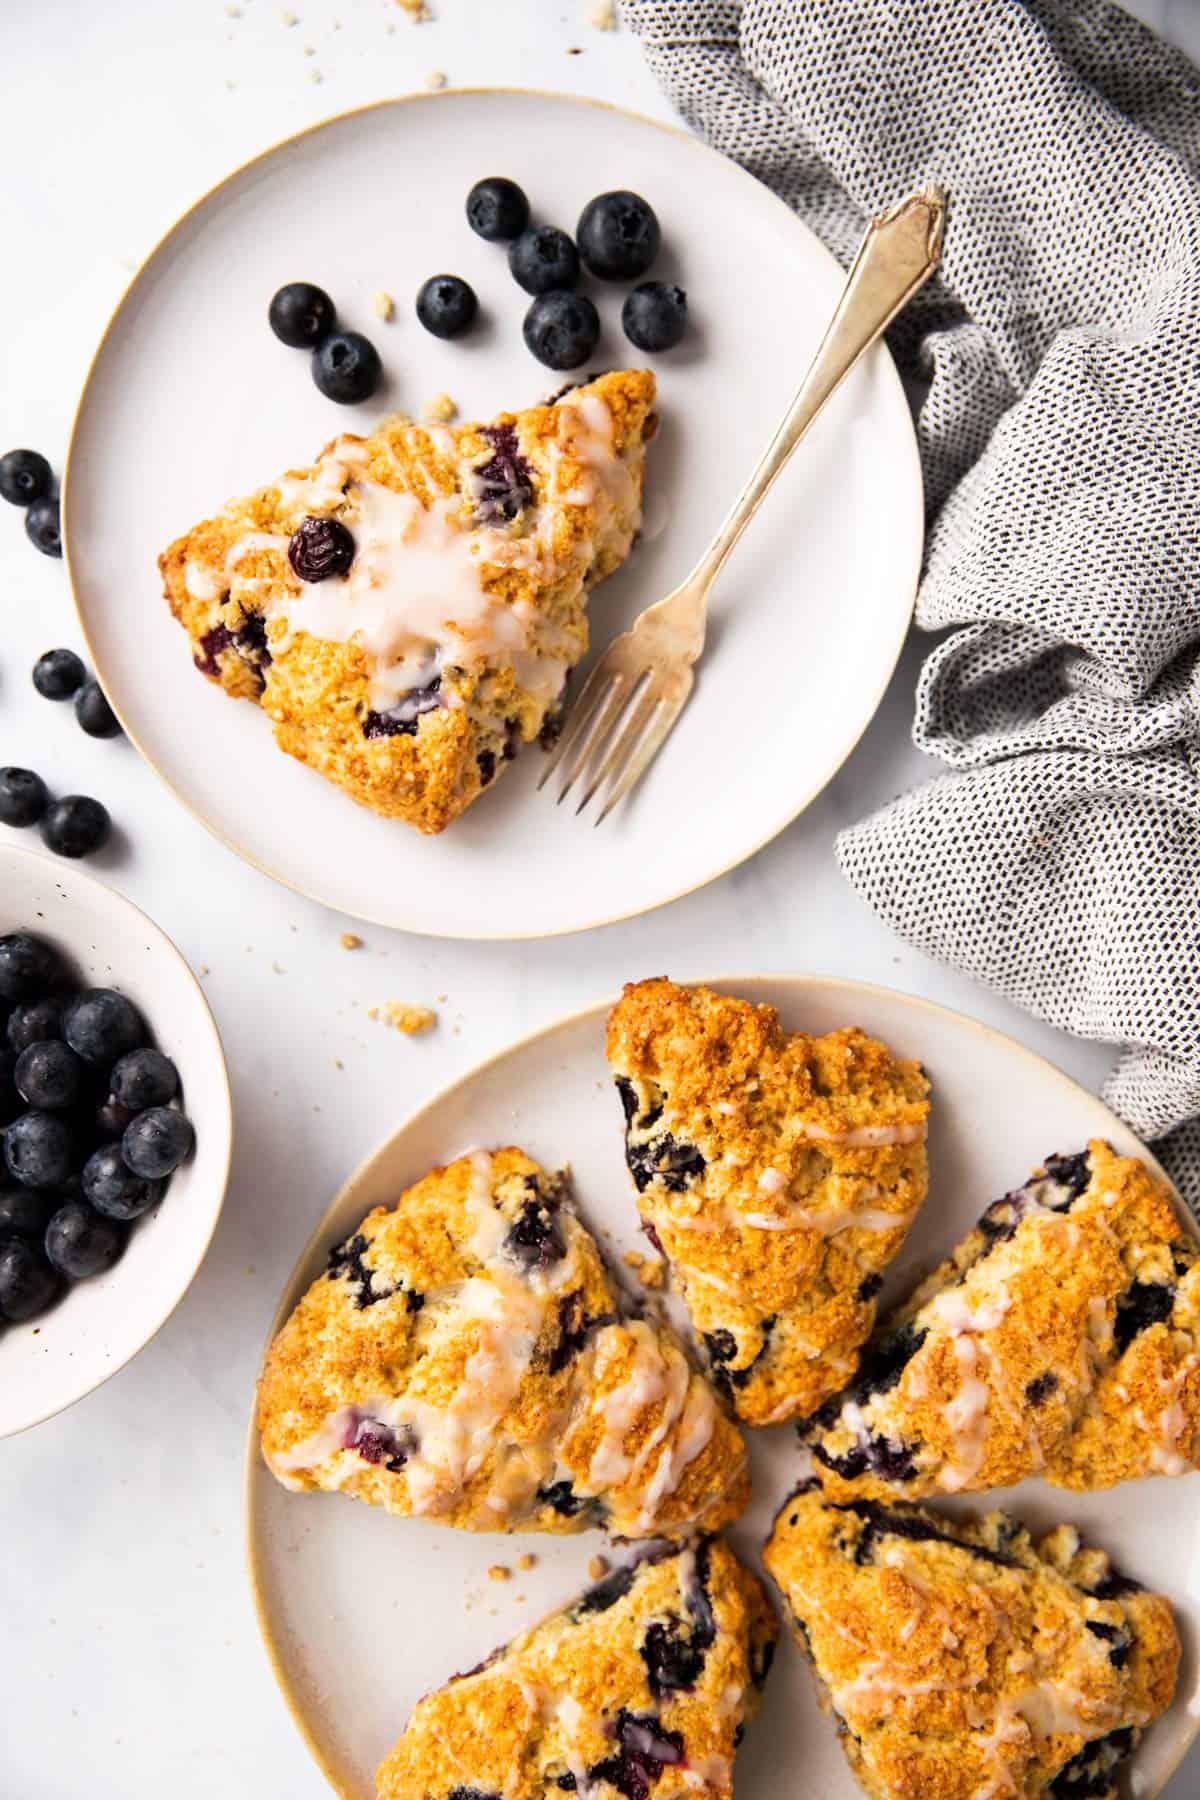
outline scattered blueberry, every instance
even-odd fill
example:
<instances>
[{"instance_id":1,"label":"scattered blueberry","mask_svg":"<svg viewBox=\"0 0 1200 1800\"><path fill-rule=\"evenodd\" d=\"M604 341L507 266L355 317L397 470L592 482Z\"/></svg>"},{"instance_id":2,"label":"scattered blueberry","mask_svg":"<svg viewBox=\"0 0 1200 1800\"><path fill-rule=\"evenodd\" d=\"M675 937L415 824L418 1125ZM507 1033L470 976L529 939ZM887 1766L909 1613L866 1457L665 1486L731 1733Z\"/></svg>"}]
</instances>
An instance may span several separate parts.
<instances>
[{"instance_id":1,"label":"scattered blueberry","mask_svg":"<svg viewBox=\"0 0 1200 1800\"><path fill-rule=\"evenodd\" d=\"M332 331L336 320L334 303L323 289L306 282L292 282L280 288L272 298L268 311L269 325L278 339L292 348L315 348Z\"/></svg>"},{"instance_id":2,"label":"scattered blueberry","mask_svg":"<svg viewBox=\"0 0 1200 1800\"><path fill-rule=\"evenodd\" d=\"M0 457L0 496L11 504L27 507L49 494L52 481L51 467L46 458L36 451L16 448Z\"/></svg>"},{"instance_id":3,"label":"scattered blueberry","mask_svg":"<svg viewBox=\"0 0 1200 1800\"><path fill-rule=\"evenodd\" d=\"M442 339L455 339L466 333L476 318L478 304L475 292L465 280L451 274L438 274L426 280L418 291L416 302L417 317L422 326L433 335Z\"/></svg>"},{"instance_id":4,"label":"scattered blueberry","mask_svg":"<svg viewBox=\"0 0 1200 1800\"><path fill-rule=\"evenodd\" d=\"M78 1056L62 1040L52 1039L31 1044L19 1054L15 1069L14 1082L18 1092L30 1107L54 1111L70 1107L79 1096L83 1077L83 1066Z\"/></svg>"},{"instance_id":5,"label":"scattered blueberry","mask_svg":"<svg viewBox=\"0 0 1200 1800\"><path fill-rule=\"evenodd\" d=\"M141 1046L145 1040L145 1028L139 1012L125 996L111 989L98 988L83 991L70 1001L64 1013L63 1034L67 1043L86 1062L97 1068L111 1067L119 1058Z\"/></svg>"},{"instance_id":6,"label":"scattered blueberry","mask_svg":"<svg viewBox=\"0 0 1200 1800\"><path fill-rule=\"evenodd\" d=\"M525 343L534 356L546 366L558 370L577 367L591 355L599 339L600 323L595 306L586 296L564 291L554 291L539 296L532 303L525 317L523 328Z\"/></svg>"},{"instance_id":7,"label":"scattered blueberry","mask_svg":"<svg viewBox=\"0 0 1200 1800\"><path fill-rule=\"evenodd\" d=\"M114 1143L97 1149L84 1165L81 1178L83 1197L98 1211L107 1217L127 1222L146 1212L162 1195L162 1182L138 1177L125 1164L120 1147Z\"/></svg>"},{"instance_id":8,"label":"scattered blueberry","mask_svg":"<svg viewBox=\"0 0 1200 1800\"><path fill-rule=\"evenodd\" d=\"M687 299L685 291L674 284L654 281L640 284L628 294L622 307L622 325L627 337L638 349L651 353L666 351L676 346L685 335L687 324Z\"/></svg>"},{"instance_id":9,"label":"scattered blueberry","mask_svg":"<svg viewBox=\"0 0 1200 1800\"><path fill-rule=\"evenodd\" d=\"M62 979L63 966L56 952L46 943L26 932L14 932L0 938L0 999L15 1003L34 999Z\"/></svg>"},{"instance_id":10,"label":"scattered blueberry","mask_svg":"<svg viewBox=\"0 0 1200 1800\"><path fill-rule=\"evenodd\" d=\"M0 823L15 827L24 827L36 823L42 816L48 803L48 795L44 782L34 771L15 766L0 767Z\"/></svg>"},{"instance_id":11,"label":"scattered blueberry","mask_svg":"<svg viewBox=\"0 0 1200 1800\"><path fill-rule=\"evenodd\" d=\"M50 1217L60 1202L53 1195L20 1186L0 1190L0 1240L12 1236L41 1240Z\"/></svg>"},{"instance_id":12,"label":"scattered blueberry","mask_svg":"<svg viewBox=\"0 0 1200 1800\"><path fill-rule=\"evenodd\" d=\"M345 575L353 563L356 548L354 537L345 525L332 517L306 516L300 523L289 542L288 560L299 579L310 584Z\"/></svg>"},{"instance_id":13,"label":"scattered blueberry","mask_svg":"<svg viewBox=\"0 0 1200 1800\"><path fill-rule=\"evenodd\" d=\"M508 178L494 177L480 180L471 189L466 202L466 215L471 229L479 236L490 242L511 240L523 231L529 220L529 203L522 189Z\"/></svg>"},{"instance_id":14,"label":"scattered blueberry","mask_svg":"<svg viewBox=\"0 0 1200 1800\"><path fill-rule=\"evenodd\" d=\"M0 1316L12 1323L24 1322L42 1312L57 1298L61 1284L39 1249L24 1241L12 1240L0 1246Z\"/></svg>"},{"instance_id":15,"label":"scattered blueberry","mask_svg":"<svg viewBox=\"0 0 1200 1800\"><path fill-rule=\"evenodd\" d=\"M73 1139L69 1126L60 1118L50 1112L31 1111L20 1114L4 1132L4 1156L10 1174L24 1186L44 1190L60 1187L70 1176L73 1158Z\"/></svg>"},{"instance_id":16,"label":"scattered blueberry","mask_svg":"<svg viewBox=\"0 0 1200 1800\"><path fill-rule=\"evenodd\" d=\"M87 1279L108 1269L118 1260L125 1246L125 1235L117 1223L99 1214L84 1201L72 1201L59 1208L48 1224L45 1237L46 1256L53 1267L69 1279L75 1281Z\"/></svg>"},{"instance_id":17,"label":"scattered blueberry","mask_svg":"<svg viewBox=\"0 0 1200 1800\"><path fill-rule=\"evenodd\" d=\"M177 1094L179 1087L178 1072L173 1062L160 1051L152 1047L143 1047L128 1053L120 1058L113 1068L110 1081L112 1097L137 1113L150 1107L167 1105Z\"/></svg>"},{"instance_id":18,"label":"scattered blueberry","mask_svg":"<svg viewBox=\"0 0 1200 1800\"><path fill-rule=\"evenodd\" d=\"M76 692L86 678L85 666L76 653L67 648L55 648L44 653L35 663L32 673L33 684L42 697L53 700L66 699Z\"/></svg>"},{"instance_id":19,"label":"scattered blueberry","mask_svg":"<svg viewBox=\"0 0 1200 1800\"><path fill-rule=\"evenodd\" d=\"M541 295L553 290L574 288L579 278L579 254L573 241L566 233L552 226L529 226L512 243L508 255L510 272L520 287L532 295Z\"/></svg>"},{"instance_id":20,"label":"scattered blueberry","mask_svg":"<svg viewBox=\"0 0 1200 1800\"><path fill-rule=\"evenodd\" d=\"M54 853L75 859L88 855L101 847L109 836L111 821L106 808L92 797L72 794L54 802L44 816L41 827L42 840Z\"/></svg>"},{"instance_id":21,"label":"scattered blueberry","mask_svg":"<svg viewBox=\"0 0 1200 1800\"><path fill-rule=\"evenodd\" d=\"M56 498L44 497L34 502L28 509L25 521L26 533L35 547L48 556L59 558L62 554L59 502Z\"/></svg>"},{"instance_id":22,"label":"scattered blueberry","mask_svg":"<svg viewBox=\"0 0 1200 1800\"><path fill-rule=\"evenodd\" d=\"M597 196L588 203L580 217L576 234L580 256L590 272L603 279L616 280L640 276L649 268L659 248L660 231L655 212L642 197L626 190L616 190Z\"/></svg>"},{"instance_id":23,"label":"scattered blueberry","mask_svg":"<svg viewBox=\"0 0 1200 1800\"><path fill-rule=\"evenodd\" d=\"M354 404L370 399L382 380L382 366L377 352L368 339L356 332L335 332L325 338L312 354L312 373L315 384L325 397L340 404Z\"/></svg>"},{"instance_id":24,"label":"scattered blueberry","mask_svg":"<svg viewBox=\"0 0 1200 1800\"><path fill-rule=\"evenodd\" d=\"M93 679L85 682L78 692L75 702L75 714L80 727L90 736L97 738L112 738L121 733L122 728L98 682Z\"/></svg>"},{"instance_id":25,"label":"scattered blueberry","mask_svg":"<svg viewBox=\"0 0 1200 1800\"><path fill-rule=\"evenodd\" d=\"M147 1180L160 1179L172 1173L187 1156L193 1147L194 1133L191 1124L181 1112L169 1107L154 1107L138 1115L127 1128L121 1140L121 1153L130 1170Z\"/></svg>"}]
</instances>

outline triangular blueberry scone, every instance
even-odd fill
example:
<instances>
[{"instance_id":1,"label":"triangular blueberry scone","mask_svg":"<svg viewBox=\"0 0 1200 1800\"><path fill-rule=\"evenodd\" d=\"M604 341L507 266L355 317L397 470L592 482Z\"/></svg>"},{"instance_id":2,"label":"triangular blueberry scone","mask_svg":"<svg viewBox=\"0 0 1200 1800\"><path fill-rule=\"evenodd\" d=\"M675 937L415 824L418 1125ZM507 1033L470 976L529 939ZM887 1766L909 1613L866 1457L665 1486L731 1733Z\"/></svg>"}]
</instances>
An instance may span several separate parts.
<instances>
[{"instance_id":1,"label":"triangular blueberry scone","mask_svg":"<svg viewBox=\"0 0 1200 1800\"><path fill-rule=\"evenodd\" d=\"M542 1800L568 1791L593 1800L724 1800L731 1794L734 1756L745 1724L755 1713L775 1645L776 1624L762 1587L720 1539L709 1539L662 1554L661 1550L608 1576L570 1607L534 1626L475 1669L423 1698L377 1774L378 1800L502 1800Z\"/></svg>"},{"instance_id":2,"label":"triangular blueberry scone","mask_svg":"<svg viewBox=\"0 0 1200 1800\"><path fill-rule=\"evenodd\" d=\"M333 1249L327 1273L313 1283L271 1345L260 1382L258 1418L265 1461L279 1480L296 1489L340 1490L401 1515L420 1514L471 1530L572 1532L599 1525L626 1539L714 1528L740 1514L750 1496L744 1443L707 1384L668 1329L625 1315L595 1242L570 1208L561 1177L550 1175L516 1148L469 1155L429 1174L404 1193L393 1210L377 1207L349 1240Z\"/></svg>"},{"instance_id":3,"label":"triangular blueberry scone","mask_svg":"<svg viewBox=\"0 0 1200 1800\"><path fill-rule=\"evenodd\" d=\"M908 1496L1006 1486L1037 1472L1056 1485L1086 1490L1156 1473L1180 1475L1200 1464L1200 1260L1163 1184L1137 1159L1118 1156L1100 1140L1075 1156L1052 1157L1030 1181L989 1208L974 1231L885 1324L869 1349L856 1382L800 1429L823 1487L836 1498Z\"/></svg>"},{"instance_id":4,"label":"triangular blueberry scone","mask_svg":"<svg viewBox=\"0 0 1200 1800\"><path fill-rule=\"evenodd\" d=\"M489 785L520 747L554 726L569 672L586 650L588 590L625 560L640 524L645 443L654 428L655 378L644 370L602 375L565 393L559 402L457 428L389 420L368 438L343 433L311 465L225 507L172 544L159 560L167 599L188 634L197 666L232 695L255 700L273 721L278 745L376 811L438 833Z\"/></svg>"},{"instance_id":5,"label":"triangular blueberry scone","mask_svg":"<svg viewBox=\"0 0 1200 1800\"><path fill-rule=\"evenodd\" d=\"M764 1555L814 1673L822 1704L838 1722L842 1746L855 1776L873 1800L1118 1800L1118 1773L1144 1731L1171 1702L1181 1650L1168 1602L1116 1573L1103 1552L1082 1546L1075 1528L1062 1524L1036 1545L1020 1523L998 1511L974 1522L904 1505L885 1507L869 1501L838 1507L811 1490L785 1501Z\"/></svg>"},{"instance_id":6,"label":"triangular blueberry scone","mask_svg":"<svg viewBox=\"0 0 1200 1800\"><path fill-rule=\"evenodd\" d=\"M760 1425L809 1414L853 1372L874 1321L882 1271L899 1250L926 1193L927 1082L921 1070L854 1028L818 1037L783 1033L775 1009L657 978L629 985L608 1020L607 1052L625 1110L627 1153L644 1228L667 1258L714 1376L744 1420Z\"/></svg>"}]
</instances>

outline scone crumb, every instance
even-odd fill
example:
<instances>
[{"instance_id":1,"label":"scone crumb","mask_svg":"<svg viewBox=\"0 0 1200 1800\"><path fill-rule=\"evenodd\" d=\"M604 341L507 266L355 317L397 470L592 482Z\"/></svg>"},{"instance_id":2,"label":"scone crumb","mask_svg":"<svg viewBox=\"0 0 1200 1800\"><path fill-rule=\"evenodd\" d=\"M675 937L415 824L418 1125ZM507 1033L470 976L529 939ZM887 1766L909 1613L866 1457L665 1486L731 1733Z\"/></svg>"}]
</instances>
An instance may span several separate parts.
<instances>
[{"instance_id":1,"label":"scone crumb","mask_svg":"<svg viewBox=\"0 0 1200 1800\"><path fill-rule=\"evenodd\" d=\"M425 87L431 91L437 91L446 88L448 79L445 73L440 70L432 70L425 77Z\"/></svg>"},{"instance_id":2,"label":"scone crumb","mask_svg":"<svg viewBox=\"0 0 1200 1800\"><path fill-rule=\"evenodd\" d=\"M665 1278L665 1263L659 1258L645 1255L637 1249L625 1252L623 1259L626 1265L635 1272L642 1285L650 1289L659 1289L663 1287Z\"/></svg>"},{"instance_id":3,"label":"scone crumb","mask_svg":"<svg viewBox=\"0 0 1200 1800\"><path fill-rule=\"evenodd\" d=\"M591 1557L587 1566L587 1572L590 1579L596 1581L602 1578L608 1571L610 1565L607 1558L602 1555L596 1554Z\"/></svg>"},{"instance_id":4,"label":"scone crumb","mask_svg":"<svg viewBox=\"0 0 1200 1800\"><path fill-rule=\"evenodd\" d=\"M339 942L342 949L353 950L363 947L363 939L356 933L347 931L340 935Z\"/></svg>"},{"instance_id":5,"label":"scone crumb","mask_svg":"<svg viewBox=\"0 0 1200 1800\"><path fill-rule=\"evenodd\" d=\"M431 398L424 409L424 417L428 422L446 423L454 418L458 410L455 400L445 392L441 392Z\"/></svg>"},{"instance_id":6,"label":"scone crumb","mask_svg":"<svg viewBox=\"0 0 1200 1800\"><path fill-rule=\"evenodd\" d=\"M291 28L298 24L299 18L297 14L290 9L285 8L280 13L280 19L283 25L287 28Z\"/></svg>"},{"instance_id":7,"label":"scone crumb","mask_svg":"<svg viewBox=\"0 0 1200 1800\"><path fill-rule=\"evenodd\" d=\"M422 22L429 17L424 0L397 0L397 4L416 22Z\"/></svg>"},{"instance_id":8,"label":"scone crumb","mask_svg":"<svg viewBox=\"0 0 1200 1800\"><path fill-rule=\"evenodd\" d=\"M616 12L614 0L597 0L588 13L588 22L594 29L605 32L614 30L616 26Z\"/></svg>"},{"instance_id":9,"label":"scone crumb","mask_svg":"<svg viewBox=\"0 0 1200 1800\"><path fill-rule=\"evenodd\" d=\"M524 1572L530 1570L536 1566L537 1558L534 1554L528 1553L524 1553L517 1558L516 1563L517 1569Z\"/></svg>"},{"instance_id":10,"label":"scone crumb","mask_svg":"<svg viewBox=\"0 0 1200 1800\"><path fill-rule=\"evenodd\" d=\"M379 1020L405 1035L412 1036L426 1031L436 1024L438 1015L433 1009L390 1000L381 1007L367 1007L367 1017L372 1020Z\"/></svg>"},{"instance_id":11,"label":"scone crumb","mask_svg":"<svg viewBox=\"0 0 1200 1800\"><path fill-rule=\"evenodd\" d=\"M309 78L312 83L319 84L323 81L323 77L322 73L319 69L314 67L310 72Z\"/></svg>"},{"instance_id":12,"label":"scone crumb","mask_svg":"<svg viewBox=\"0 0 1200 1800\"><path fill-rule=\"evenodd\" d=\"M489 1566L487 1573L490 1580L498 1582L508 1581L511 1577L512 1571L506 1564L494 1564Z\"/></svg>"},{"instance_id":13,"label":"scone crumb","mask_svg":"<svg viewBox=\"0 0 1200 1800\"><path fill-rule=\"evenodd\" d=\"M372 308L375 316L384 322L390 322L395 316L395 302L391 294L384 290L377 290L372 297Z\"/></svg>"}]
</instances>

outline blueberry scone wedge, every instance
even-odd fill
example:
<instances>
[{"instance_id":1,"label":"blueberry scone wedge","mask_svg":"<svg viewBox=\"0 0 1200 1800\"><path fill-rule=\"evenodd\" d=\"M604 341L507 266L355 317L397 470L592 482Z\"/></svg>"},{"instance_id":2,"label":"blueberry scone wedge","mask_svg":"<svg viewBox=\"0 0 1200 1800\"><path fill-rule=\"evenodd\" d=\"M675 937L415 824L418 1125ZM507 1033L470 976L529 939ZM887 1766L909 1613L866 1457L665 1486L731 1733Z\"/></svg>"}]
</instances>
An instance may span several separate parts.
<instances>
[{"instance_id":1,"label":"blueberry scone wedge","mask_svg":"<svg viewBox=\"0 0 1200 1800\"><path fill-rule=\"evenodd\" d=\"M797 1639L810 1661L822 1705L837 1720L842 1746L854 1774L873 1800L1000 1800L1117 1800L1119 1771L1147 1727L1167 1708L1174 1692L1180 1647L1168 1602L1115 1572L1103 1551L1083 1546L1074 1527L1062 1524L1037 1544L1017 1521L997 1511L979 1520L952 1519L908 1505L832 1504L814 1490L785 1501L765 1551L766 1566L778 1585Z\"/></svg>"},{"instance_id":2,"label":"blueberry scone wedge","mask_svg":"<svg viewBox=\"0 0 1200 1800\"><path fill-rule=\"evenodd\" d=\"M655 978L628 985L608 1021L607 1052L625 1112L626 1153L644 1229L666 1257L715 1379L745 1422L762 1425L809 1414L852 1374L873 1324L883 1269L899 1250L926 1194L927 1083L921 1069L854 1027L819 1036L783 1032L774 1008Z\"/></svg>"},{"instance_id":3,"label":"blueberry scone wedge","mask_svg":"<svg viewBox=\"0 0 1200 1800\"><path fill-rule=\"evenodd\" d=\"M733 1762L744 1726L756 1711L775 1645L776 1623L762 1586L721 1539L706 1539L662 1553L661 1549L610 1575L569 1607L526 1631L476 1669L423 1698L377 1774L378 1800L454 1800L467 1794L498 1800L543 1800L569 1791L601 1800L723 1800L732 1793Z\"/></svg>"},{"instance_id":4,"label":"blueberry scone wedge","mask_svg":"<svg viewBox=\"0 0 1200 1800\"><path fill-rule=\"evenodd\" d=\"M1117 1155L1101 1140L1076 1155L1050 1157L1028 1182L989 1207L974 1230L881 1328L854 1383L800 1428L815 1474L834 1498L908 1496L1002 1487L1039 1472L1054 1485L1086 1490L1156 1473L1181 1475L1200 1464L1200 1265L1194 1235L1184 1229L1166 1186L1138 1159Z\"/></svg>"},{"instance_id":5,"label":"blueberry scone wedge","mask_svg":"<svg viewBox=\"0 0 1200 1800\"><path fill-rule=\"evenodd\" d=\"M637 370L608 373L566 392L558 402L455 428L389 420L367 437L343 433L313 463L237 500L175 541L159 559L167 601L188 634L197 667L231 695L255 701L272 720L277 745L377 812L438 833L488 787L522 746L554 727L569 672L587 648L586 606L590 589L624 562L640 525L645 444L654 431L655 378Z\"/></svg>"},{"instance_id":6,"label":"blueberry scone wedge","mask_svg":"<svg viewBox=\"0 0 1200 1800\"><path fill-rule=\"evenodd\" d=\"M404 1193L394 1208L377 1207L331 1255L327 1271L311 1285L269 1348L259 1388L258 1419L266 1465L289 1488L339 1490L400 1515L425 1515L468 1530L572 1532L599 1525L626 1539L713 1529L741 1513L750 1495L744 1442L708 1384L667 1328L627 1315L595 1242L571 1209L563 1178L548 1173L516 1148L472 1154L431 1172Z\"/></svg>"}]
</instances>

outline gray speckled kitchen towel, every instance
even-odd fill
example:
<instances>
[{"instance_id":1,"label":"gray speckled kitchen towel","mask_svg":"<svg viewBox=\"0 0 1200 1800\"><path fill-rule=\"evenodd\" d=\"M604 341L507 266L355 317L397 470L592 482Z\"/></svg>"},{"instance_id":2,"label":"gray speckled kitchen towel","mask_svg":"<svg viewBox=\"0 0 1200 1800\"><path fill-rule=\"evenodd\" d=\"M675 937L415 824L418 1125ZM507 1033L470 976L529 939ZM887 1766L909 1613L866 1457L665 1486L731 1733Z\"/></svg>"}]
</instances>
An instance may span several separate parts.
<instances>
[{"instance_id":1,"label":"gray speckled kitchen towel","mask_svg":"<svg viewBox=\"0 0 1200 1800\"><path fill-rule=\"evenodd\" d=\"M929 388L917 421L930 516L916 622L941 633L917 685L914 741L951 770L842 834L837 851L850 883L897 932L1067 1031L1123 1046L1105 1097L1162 1155L1193 1206L1200 1204L1200 73L1185 59L1107 0L625 0L623 12L667 93L696 130L778 191L847 263L870 214L933 178L952 195L944 268L889 335L904 375Z\"/></svg>"}]
</instances>

